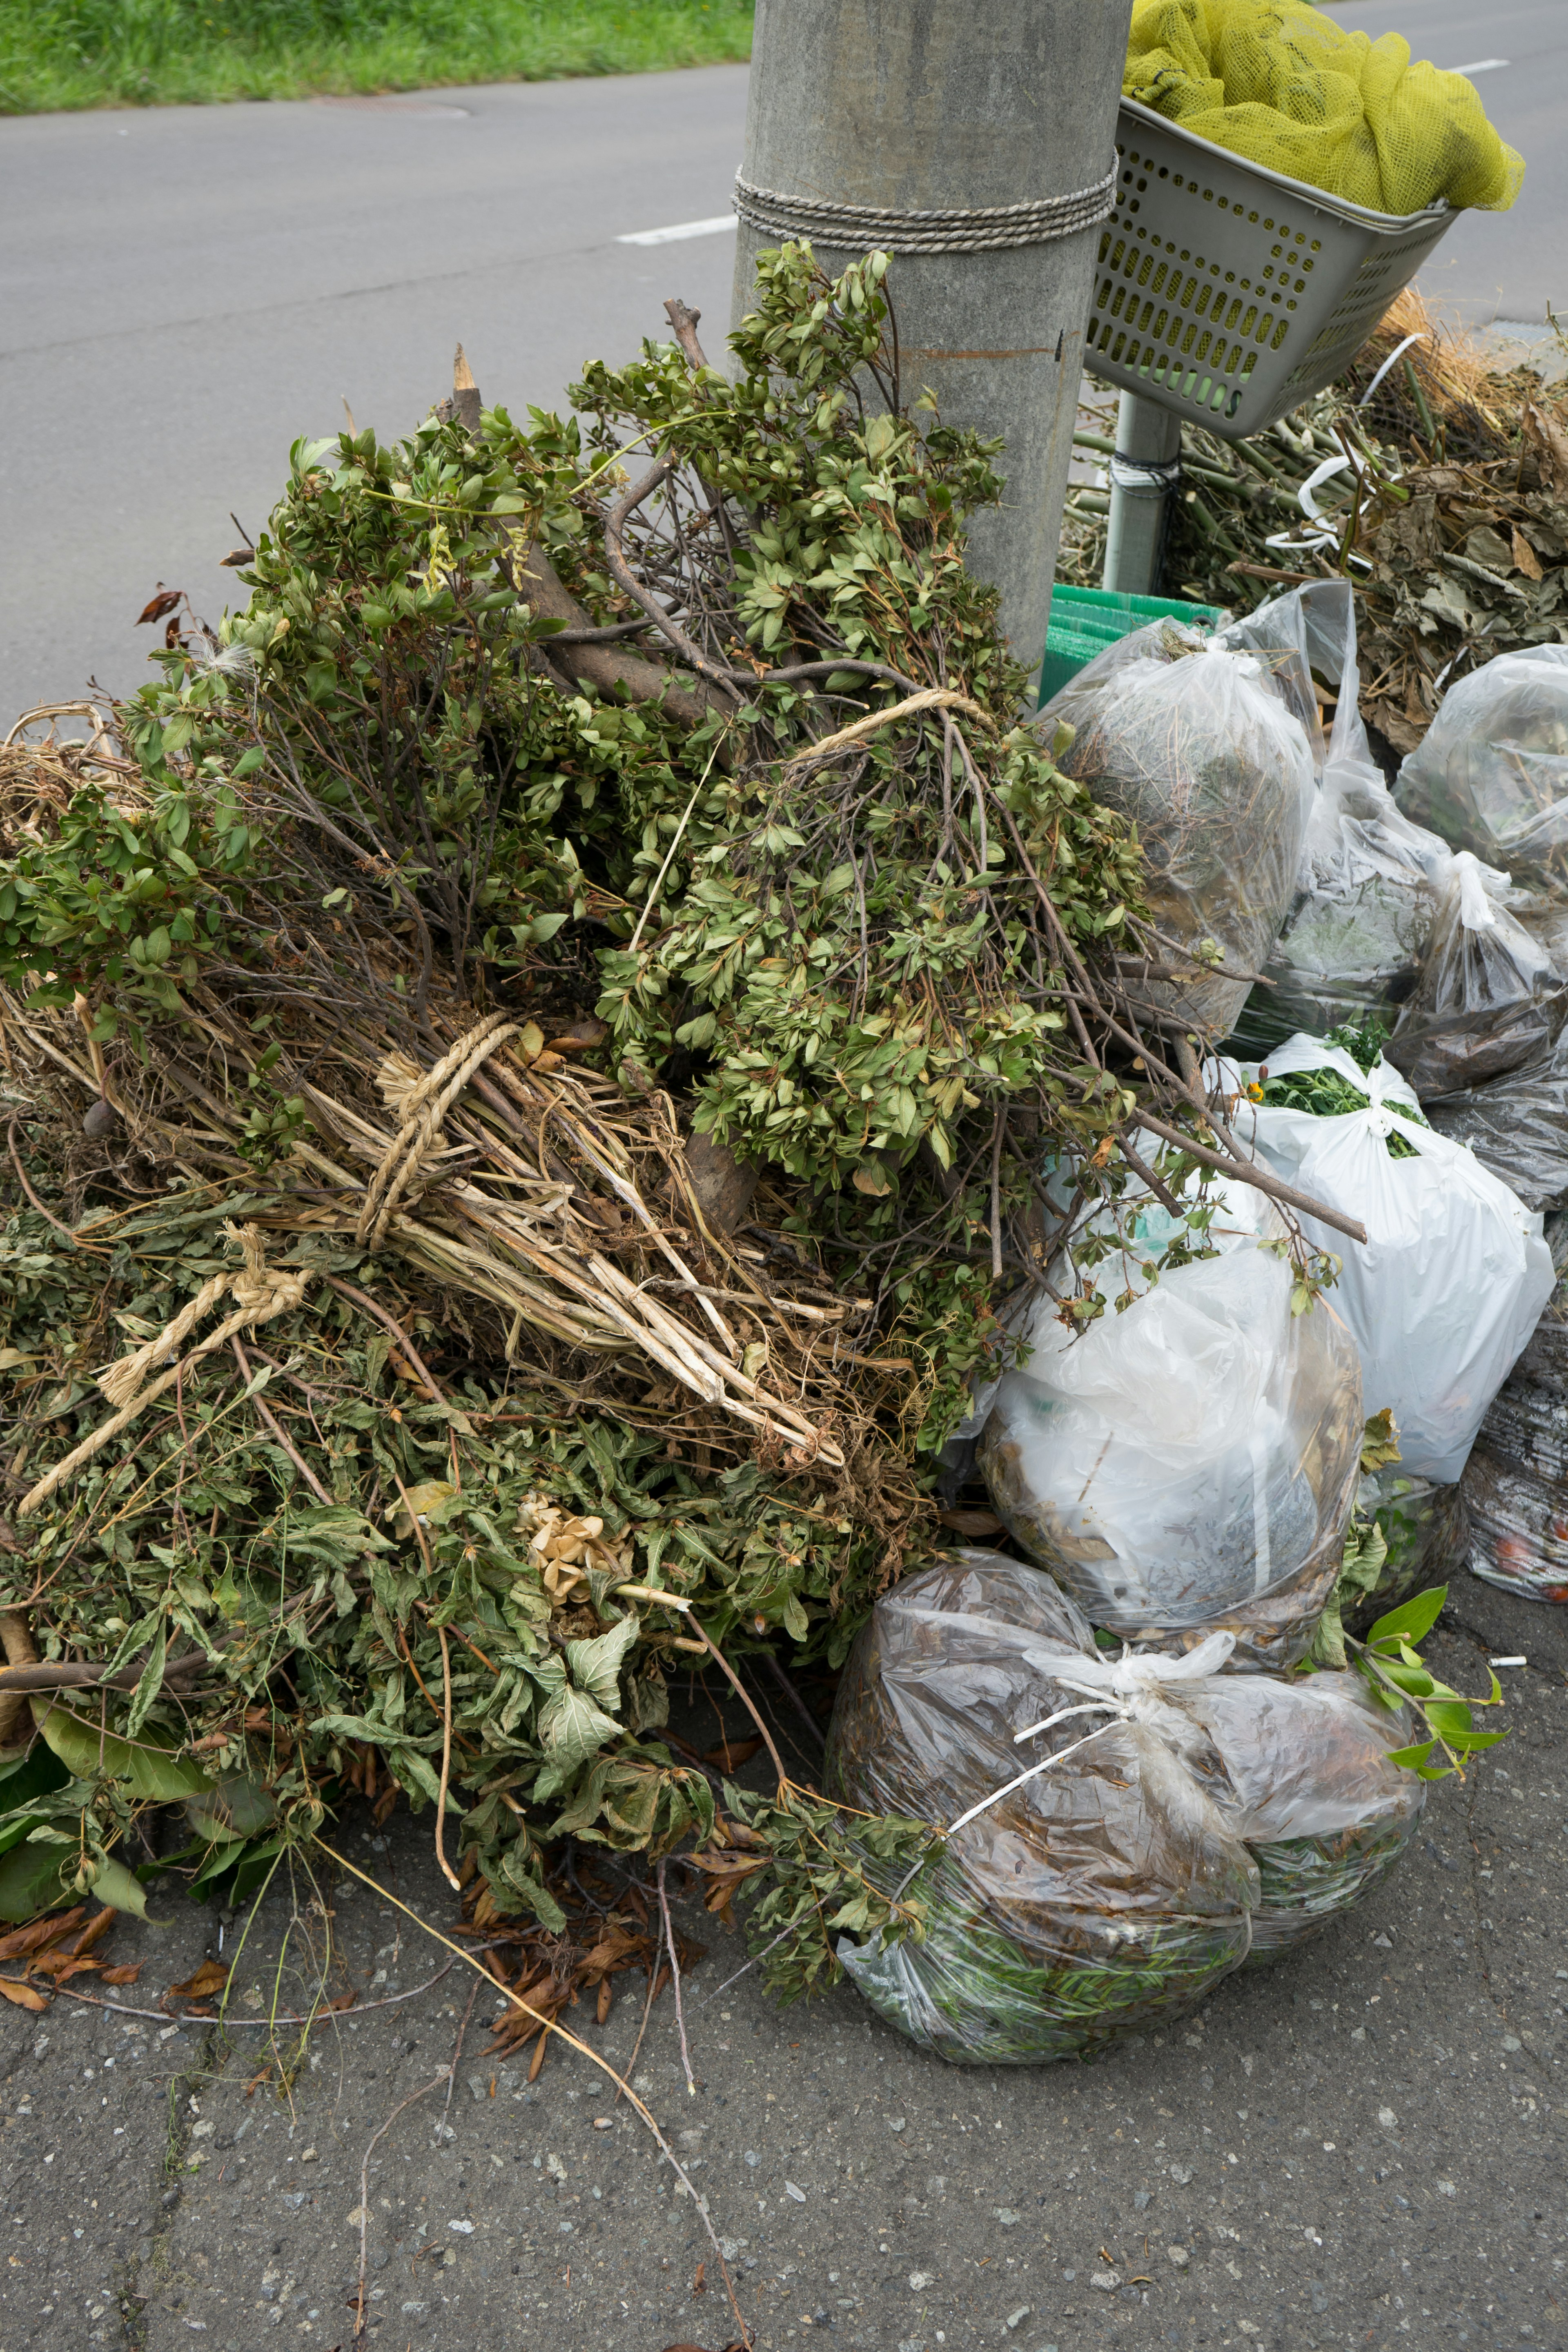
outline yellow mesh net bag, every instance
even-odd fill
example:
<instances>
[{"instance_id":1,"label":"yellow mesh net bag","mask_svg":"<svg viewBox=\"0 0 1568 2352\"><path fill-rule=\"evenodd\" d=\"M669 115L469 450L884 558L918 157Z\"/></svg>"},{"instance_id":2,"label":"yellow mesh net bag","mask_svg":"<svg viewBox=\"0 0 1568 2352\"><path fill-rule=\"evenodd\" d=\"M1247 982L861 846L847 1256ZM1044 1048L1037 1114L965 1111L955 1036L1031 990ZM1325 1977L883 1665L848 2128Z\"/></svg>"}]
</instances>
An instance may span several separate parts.
<instances>
[{"instance_id":1,"label":"yellow mesh net bag","mask_svg":"<svg viewBox=\"0 0 1568 2352\"><path fill-rule=\"evenodd\" d=\"M1303 0L1135 0L1123 91L1181 127L1253 163L1380 213L1406 215L1445 198L1451 206L1506 211L1517 197L1525 164L1488 121L1477 91L1462 76L1415 62L1403 37L1347 32Z\"/></svg>"}]
</instances>

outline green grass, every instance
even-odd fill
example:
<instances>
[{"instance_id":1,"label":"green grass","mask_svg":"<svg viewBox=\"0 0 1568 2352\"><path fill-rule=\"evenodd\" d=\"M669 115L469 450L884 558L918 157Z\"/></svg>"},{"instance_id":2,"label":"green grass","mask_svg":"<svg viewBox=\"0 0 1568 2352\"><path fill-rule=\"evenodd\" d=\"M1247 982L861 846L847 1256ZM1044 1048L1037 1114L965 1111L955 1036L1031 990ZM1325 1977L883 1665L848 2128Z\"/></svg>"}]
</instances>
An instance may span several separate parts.
<instances>
[{"instance_id":1,"label":"green grass","mask_svg":"<svg viewBox=\"0 0 1568 2352\"><path fill-rule=\"evenodd\" d=\"M0 0L0 113L297 97L640 71L745 59L751 47L752 0Z\"/></svg>"}]
</instances>

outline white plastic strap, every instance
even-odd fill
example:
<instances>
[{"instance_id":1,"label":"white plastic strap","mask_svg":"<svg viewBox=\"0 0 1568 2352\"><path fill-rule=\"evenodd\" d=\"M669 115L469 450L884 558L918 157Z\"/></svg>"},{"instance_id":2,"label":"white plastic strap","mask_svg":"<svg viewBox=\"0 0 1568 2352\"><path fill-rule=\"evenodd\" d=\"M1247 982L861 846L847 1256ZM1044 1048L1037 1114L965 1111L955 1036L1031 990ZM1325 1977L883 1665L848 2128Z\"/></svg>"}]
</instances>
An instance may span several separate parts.
<instances>
[{"instance_id":1,"label":"white plastic strap","mask_svg":"<svg viewBox=\"0 0 1568 2352\"><path fill-rule=\"evenodd\" d=\"M1483 867L1472 852L1461 851L1455 857L1454 866L1460 890L1460 920L1465 929L1478 930L1496 928L1496 913L1487 891Z\"/></svg>"},{"instance_id":2,"label":"white plastic strap","mask_svg":"<svg viewBox=\"0 0 1568 2352\"><path fill-rule=\"evenodd\" d=\"M1415 342L1428 339L1425 331L1418 331L1404 338L1379 368L1356 405L1365 407L1370 402L1386 375L1406 351Z\"/></svg>"}]
</instances>

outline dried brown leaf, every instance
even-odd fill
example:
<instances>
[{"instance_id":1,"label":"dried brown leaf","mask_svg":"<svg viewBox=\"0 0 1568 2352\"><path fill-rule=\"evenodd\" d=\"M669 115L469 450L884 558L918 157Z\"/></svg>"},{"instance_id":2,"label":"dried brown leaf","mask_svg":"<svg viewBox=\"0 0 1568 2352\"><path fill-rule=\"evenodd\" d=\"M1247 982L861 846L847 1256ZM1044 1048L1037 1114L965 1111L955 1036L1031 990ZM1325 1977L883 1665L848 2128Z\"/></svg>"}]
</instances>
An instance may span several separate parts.
<instances>
[{"instance_id":1,"label":"dried brown leaf","mask_svg":"<svg viewBox=\"0 0 1568 2352\"><path fill-rule=\"evenodd\" d=\"M0 1977L0 1995L16 2006L37 2012L46 2011L49 2001L44 1995L21 1980L6 1977Z\"/></svg>"},{"instance_id":2,"label":"dried brown leaf","mask_svg":"<svg viewBox=\"0 0 1568 2352\"><path fill-rule=\"evenodd\" d=\"M1544 576L1543 568L1531 544L1516 525L1511 530L1511 550L1513 564L1532 581L1541 581Z\"/></svg>"},{"instance_id":3,"label":"dried brown leaf","mask_svg":"<svg viewBox=\"0 0 1568 2352\"><path fill-rule=\"evenodd\" d=\"M164 1999L180 1998L195 2000L205 2000L226 1988L231 1971L230 1967L211 1958L204 1960L187 1980L171 1986Z\"/></svg>"},{"instance_id":4,"label":"dried brown leaf","mask_svg":"<svg viewBox=\"0 0 1568 2352\"><path fill-rule=\"evenodd\" d=\"M759 1737L737 1741L723 1740L705 1753L702 1760L725 1771L732 1771L760 1751L763 1744Z\"/></svg>"}]
</instances>

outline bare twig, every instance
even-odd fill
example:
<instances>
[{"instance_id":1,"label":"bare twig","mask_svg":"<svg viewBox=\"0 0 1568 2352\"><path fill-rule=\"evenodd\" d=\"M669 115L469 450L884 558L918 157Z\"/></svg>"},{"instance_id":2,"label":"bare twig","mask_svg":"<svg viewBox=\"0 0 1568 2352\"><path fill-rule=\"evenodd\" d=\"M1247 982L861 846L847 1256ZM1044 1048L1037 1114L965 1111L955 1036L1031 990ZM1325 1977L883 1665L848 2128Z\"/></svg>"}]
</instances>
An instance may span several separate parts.
<instances>
[{"instance_id":1,"label":"bare twig","mask_svg":"<svg viewBox=\"0 0 1568 2352\"><path fill-rule=\"evenodd\" d=\"M378 1881L318 1838L317 1843L327 1854L480 1975L510 2004L582 2054L619 2086L655 2138L689 2197L714 2249L742 2343L749 2352L755 2339L742 2315L723 2250L704 2200L700 2198L684 2167L668 2145L658 2121L638 2095L606 2059L561 2024L531 2005L510 1988L495 1986L495 1980L472 1956L433 1927Z\"/></svg>"},{"instance_id":2,"label":"bare twig","mask_svg":"<svg viewBox=\"0 0 1568 2352\"><path fill-rule=\"evenodd\" d=\"M249 1395L248 1402L271 1435L300 1472L311 1490L322 1504L331 1507L333 1498L287 1435L258 1393ZM231 1335L230 1344L247 1388L251 1379L251 1369L237 1335Z\"/></svg>"},{"instance_id":3,"label":"bare twig","mask_svg":"<svg viewBox=\"0 0 1568 2352\"><path fill-rule=\"evenodd\" d=\"M443 1663L442 1709L443 1738L441 1769L435 1823L435 1849L438 1866L455 1891L460 1891L460 1883L456 1873L447 1864L444 1850L444 1830L450 1771L452 1732L449 1648L446 1626L437 1626Z\"/></svg>"},{"instance_id":4,"label":"bare twig","mask_svg":"<svg viewBox=\"0 0 1568 2352\"><path fill-rule=\"evenodd\" d=\"M683 2015L681 1978L678 1950L669 1909L667 1888L667 1860L661 1857L657 1866L657 1884L665 1943L668 1952L679 2037L683 2067L689 2095L695 2097L697 2090L689 2056Z\"/></svg>"}]
</instances>

